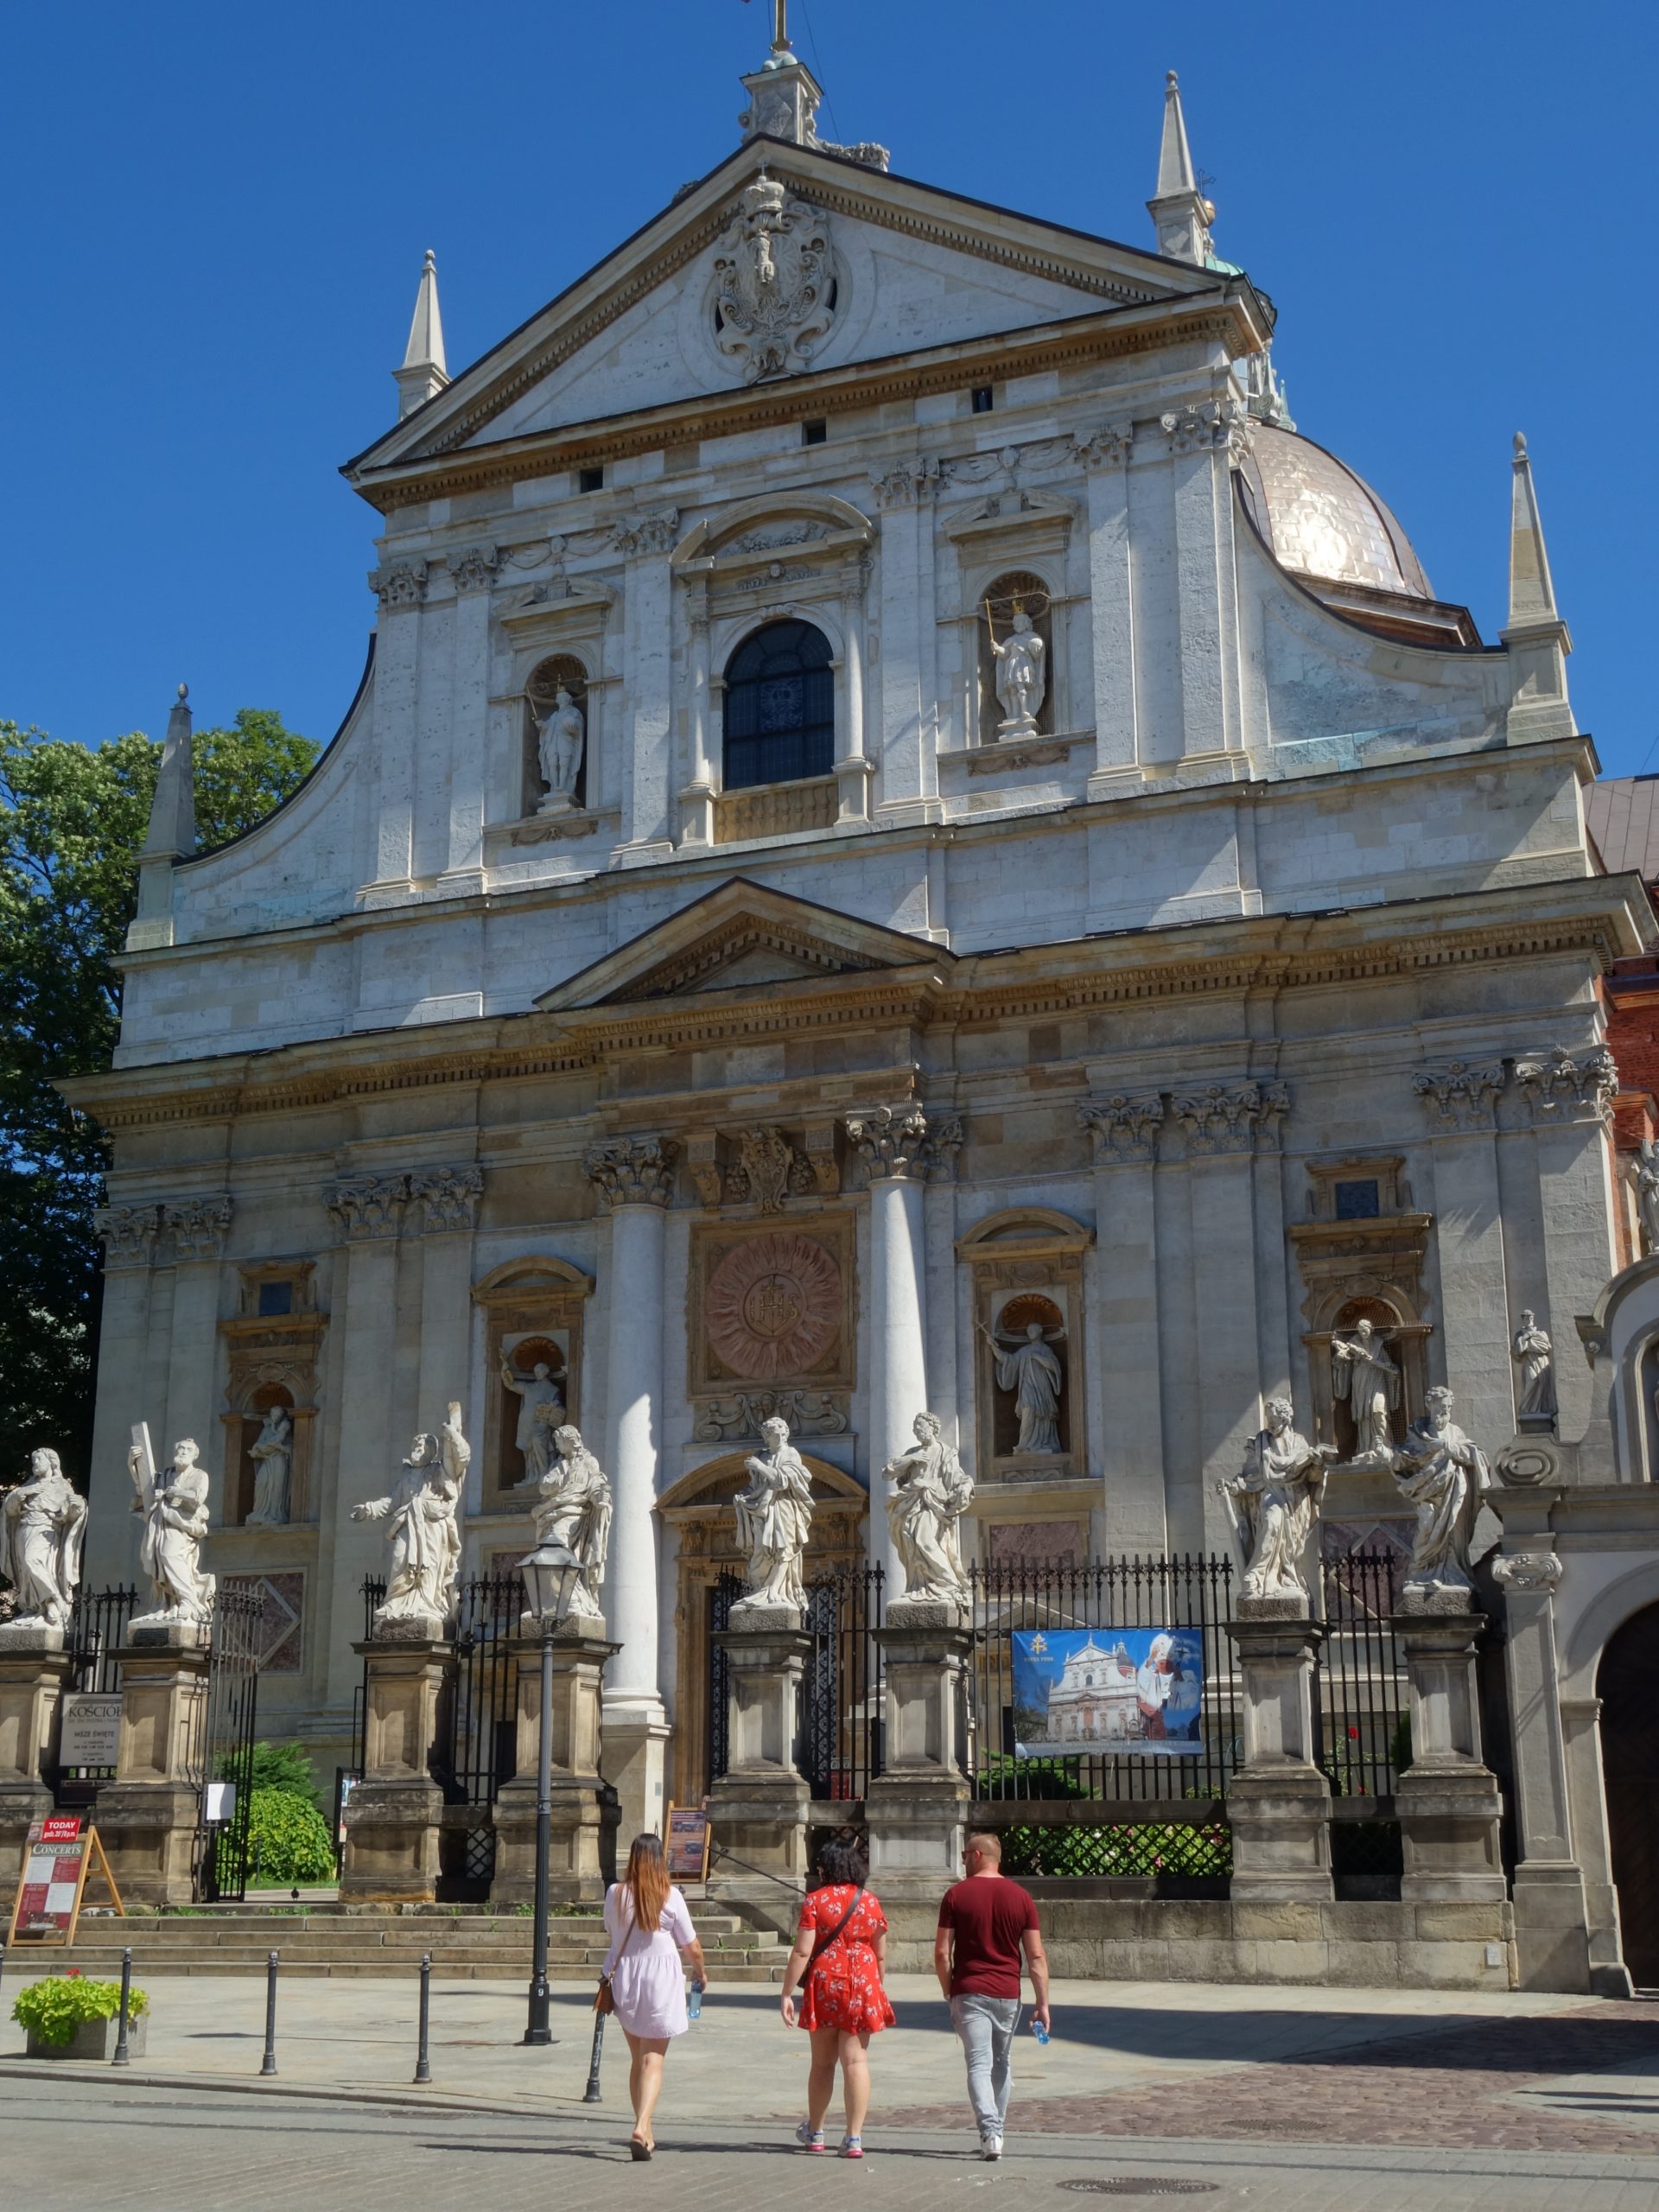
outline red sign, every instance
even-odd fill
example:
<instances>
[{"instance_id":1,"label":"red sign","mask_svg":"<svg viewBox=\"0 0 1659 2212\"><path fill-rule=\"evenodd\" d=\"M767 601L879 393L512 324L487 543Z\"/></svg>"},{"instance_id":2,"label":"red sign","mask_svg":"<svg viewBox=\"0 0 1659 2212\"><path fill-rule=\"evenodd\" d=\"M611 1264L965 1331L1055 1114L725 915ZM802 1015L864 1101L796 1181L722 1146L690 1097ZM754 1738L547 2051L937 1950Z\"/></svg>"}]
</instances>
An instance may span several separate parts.
<instances>
[{"instance_id":1,"label":"red sign","mask_svg":"<svg viewBox=\"0 0 1659 2212\"><path fill-rule=\"evenodd\" d=\"M81 1823L79 1816L54 1815L43 1818L39 1824L39 1840L48 1842L66 1842L76 1840L80 1834ZM35 1840L31 1830L31 1840Z\"/></svg>"}]
</instances>

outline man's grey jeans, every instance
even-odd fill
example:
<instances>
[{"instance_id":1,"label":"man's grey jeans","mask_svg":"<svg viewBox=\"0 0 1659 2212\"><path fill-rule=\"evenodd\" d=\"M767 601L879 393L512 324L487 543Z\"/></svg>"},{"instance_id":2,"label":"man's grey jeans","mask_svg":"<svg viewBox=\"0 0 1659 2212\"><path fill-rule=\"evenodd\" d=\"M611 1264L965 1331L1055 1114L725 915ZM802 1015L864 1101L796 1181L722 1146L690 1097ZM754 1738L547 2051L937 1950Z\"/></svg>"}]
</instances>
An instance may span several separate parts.
<instances>
[{"instance_id":1,"label":"man's grey jeans","mask_svg":"<svg viewBox=\"0 0 1659 2212\"><path fill-rule=\"evenodd\" d=\"M968 1993L950 1999L952 2024L963 2045L966 2058L969 2095L982 2139L1003 2135L1012 2079L1011 2052L1021 2008L1021 2000Z\"/></svg>"}]
</instances>

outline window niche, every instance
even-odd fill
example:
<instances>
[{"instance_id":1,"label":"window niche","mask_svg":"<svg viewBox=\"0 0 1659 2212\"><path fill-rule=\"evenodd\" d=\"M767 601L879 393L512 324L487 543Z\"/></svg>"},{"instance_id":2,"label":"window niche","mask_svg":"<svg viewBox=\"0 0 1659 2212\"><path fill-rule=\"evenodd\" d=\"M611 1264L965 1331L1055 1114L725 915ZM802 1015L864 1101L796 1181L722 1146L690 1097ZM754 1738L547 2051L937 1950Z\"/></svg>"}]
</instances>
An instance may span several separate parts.
<instances>
[{"instance_id":1,"label":"window niche","mask_svg":"<svg viewBox=\"0 0 1659 2212\"><path fill-rule=\"evenodd\" d=\"M528 1513L533 1471L519 1438L530 1441L537 1400L547 1402L555 1423L582 1424L581 1388L583 1316L594 1279L563 1261L550 1256L533 1256L506 1262L474 1286L472 1295L485 1319L486 1376L482 1451L483 1506L486 1512Z\"/></svg>"},{"instance_id":2,"label":"window niche","mask_svg":"<svg viewBox=\"0 0 1659 2212\"><path fill-rule=\"evenodd\" d=\"M998 692L998 677L1003 666L992 645L993 629L999 645L1018 633L1018 617L1029 622L1031 634L1041 648L1037 657L1041 679L1041 698L1033 715L1037 734L1052 734L1054 729L1055 665L1052 593L1041 576L1027 569L998 575L981 595L976 613L978 645L978 727L982 743L992 743L1003 735L1030 735L1029 730L1004 730L1003 725L1014 720L1017 702L1005 681L1006 698Z\"/></svg>"},{"instance_id":3,"label":"window niche","mask_svg":"<svg viewBox=\"0 0 1659 2212\"><path fill-rule=\"evenodd\" d=\"M315 1520L313 1470L320 1356L328 1317L317 1310L314 1262L274 1261L240 1267L238 1313L219 1325L227 1350L226 1405L222 1412L221 1516L226 1528L276 1529ZM287 1479L255 1448L267 1434L267 1415L279 1407L287 1418L273 1433L288 1448ZM260 1497L261 1469L266 1470L265 1497ZM257 1499L265 1510L251 1522Z\"/></svg>"},{"instance_id":4,"label":"window niche","mask_svg":"<svg viewBox=\"0 0 1659 2212\"><path fill-rule=\"evenodd\" d=\"M575 655L562 653L546 658L535 667L525 686L522 742L522 814L524 818L556 812L581 812L586 810L589 774L589 710L588 671ZM562 709L557 696L563 688L570 703ZM579 732L567 719L572 713L581 721ZM569 771L572 753L577 756L574 776Z\"/></svg>"},{"instance_id":5,"label":"window niche","mask_svg":"<svg viewBox=\"0 0 1659 2212\"><path fill-rule=\"evenodd\" d=\"M985 1488L985 1518L1004 1520L1009 1508L995 1509L996 1496L1058 1508L1087 1509L1090 1500L1084 1408L1084 1262L1093 1234L1071 1217L1046 1209L1020 1209L990 1216L957 1241L957 1255L970 1274L974 1341L976 1477Z\"/></svg>"}]
</instances>

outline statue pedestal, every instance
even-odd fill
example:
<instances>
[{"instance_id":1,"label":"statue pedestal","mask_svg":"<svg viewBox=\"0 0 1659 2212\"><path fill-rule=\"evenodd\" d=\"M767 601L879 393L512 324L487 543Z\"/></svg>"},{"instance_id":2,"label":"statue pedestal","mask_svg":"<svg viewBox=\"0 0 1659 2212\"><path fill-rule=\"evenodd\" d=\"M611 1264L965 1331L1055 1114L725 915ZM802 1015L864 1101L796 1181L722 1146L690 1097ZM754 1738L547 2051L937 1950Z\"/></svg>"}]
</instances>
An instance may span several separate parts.
<instances>
[{"instance_id":1,"label":"statue pedestal","mask_svg":"<svg viewBox=\"0 0 1659 2212\"><path fill-rule=\"evenodd\" d=\"M72 1664L63 1630L41 1624L0 1624L0 1891L8 1894L16 1883L29 1825L54 1811L54 1797L47 1778L55 1769L57 1726L62 1690Z\"/></svg>"},{"instance_id":2,"label":"statue pedestal","mask_svg":"<svg viewBox=\"0 0 1659 2212\"><path fill-rule=\"evenodd\" d=\"M961 1875L970 1785L963 1770L967 1749L966 1674L972 1640L965 1609L942 1601L895 1599L877 1637L885 1661L885 1771L868 1783L867 1806L872 1884L895 1901L937 1897Z\"/></svg>"},{"instance_id":3,"label":"statue pedestal","mask_svg":"<svg viewBox=\"0 0 1659 2212\"><path fill-rule=\"evenodd\" d=\"M779 1927L794 1928L796 1902L779 1884L803 1886L807 1877L806 1831L811 1791L798 1764L804 1672L813 1645L797 1608L749 1608L738 1624L715 1634L728 1664L728 1767L710 1789L709 1802L715 1850L709 1885L710 1897L753 1904ZM718 1857L723 1847L744 1864L736 1866Z\"/></svg>"},{"instance_id":4,"label":"statue pedestal","mask_svg":"<svg viewBox=\"0 0 1659 2212\"><path fill-rule=\"evenodd\" d=\"M1306 1618L1302 1600L1240 1599L1230 1630L1239 1656L1244 1757L1228 1785L1227 1808L1232 1828L1234 1867L1230 1893L1234 1901L1325 1902L1334 1898L1329 1836L1330 1789L1328 1780L1314 1762L1312 1692L1313 1666L1325 1630Z\"/></svg>"},{"instance_id":5,"label":"statue pedestal","mask_svg":"<svg viewBox=\"0 0 1659 2212\"><path fill-rule=\"evenodd\" d=\"M353 1646L367 1667L364 1777L353 1790L345 1814L346 1841L340 1892L343 1899L385 1903L435 1902L440 1869L440 1834L444 1800L432 1768L444 1735L454 1692L455 1658L453 1644L441 1634L442 1623L431 1620L386 1622L368 1642Z\"/></svg>"},{"instance_id":6,"label":"statue pedestal","mask_svg":"<svg viewBox=\"0 0 1659 2212\"><path fill-rule=\"evenodd\" d=\"M607 1817L601 1798L601 1706L603 1669L620 1646L607 1641L602 1621L570 1624L548 1637L552 1672L550 1741L551 1764L550 1897L556 1905L602 1898L601 1841ZM524 1634L515 1646L518 1666L515 1773L497 1794L494 1808L497 1854L490 1902L499 1905L530 1903L534 1899L541 1713L540 1694L543 1639L527 1618Z\"/></svg>"},{"instance_id":7,"label":"statue pedestal","mask_svg":"<svg viewBox=\"0 0 1659 2212\"><path fill-rule=\"evenodd\" d=\"M1486 1622L1477 1611L1396 1612L1392 1627L1408 1668L1412 1764L1395 1783L1395 1806L1402 1825L1404 1868L1401 1892L1404 1900L1503 1902L1507 1894L1500 1847L1501 1791L1482 1758L1476 1665L1477 1643Z\"/></svg>"},{"instance_id":8,"label":"statue pedestal","mask_svg":"<svg viewBox=\"0 0 1659 2212\"><path fill-rule=\"evenodd\" d=\"M201 1809L200 1765L206 1738L209 1667L208 1630L201 1623L152 1621L131 1624L129 1643L115 1655L120 1668L122 1712L116 1781L99 1789L96 1813L97 1827L124 1903L153 1905L189 1904L194 1897L197 1839Z\"/></svg>"}]
</instances>

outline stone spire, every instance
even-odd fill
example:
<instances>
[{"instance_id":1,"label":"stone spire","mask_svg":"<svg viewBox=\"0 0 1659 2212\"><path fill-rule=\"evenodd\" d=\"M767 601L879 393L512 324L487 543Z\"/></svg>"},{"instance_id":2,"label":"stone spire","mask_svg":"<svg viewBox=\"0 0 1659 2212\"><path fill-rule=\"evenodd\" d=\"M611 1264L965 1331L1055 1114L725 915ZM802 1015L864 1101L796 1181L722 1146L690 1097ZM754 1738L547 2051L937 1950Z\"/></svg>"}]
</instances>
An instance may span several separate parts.
<instances>
[{"instance_id":1,"label":"stone spire","mask_svg":"<svg viewBox=\"0 0 1659 2212\"><path fill-rule=\"evenodd\" d=\"M175 861L194 855L195 835L192 715L188 703L188 687L181 683L168 719L145 842L138 856L138 893L137 912L125 938L127 950L139 950L173 943L172 873Z\"/></svg>"},{"instance_id":2,"label":"stone spire","mask_svg":"<svg viewBox=\"0 0 1659 2212\"><path fill-rule=\"evenodd\" d=\"M1213 258L1210 228L1215 207L1199 194L1187 137L1176 73L1173 69L1166 74L1164 115L1156 191L1147 206L1155 225L1159 253L1203 267Z\"/></svg>"},{"instance_id":3,"label":"stone spire","mask_svg":"<svg viewBox=\"0 0 1659 2212\"><path fill-rule=\"evenodd\" d=\"M1508 627L1560 622L1525 435L1516 431L1513 440L1512 479L1512 512L1510 562Z\"/></svg>"},{"instance_id":4,"label":"stone spire","mask_svg":"<svg viewBox=\"0 0 1659 2212\"><path fill-rule=\"evenodd\" d=\"M1509 618L1499 635L1509 653L1512 696L1507 720L1511 734L1542 737L1573 734L1576 728L1568 700L1565 661L1572 648L1570 634L1558 611L1525 435L1518 431L1513 440L1511 524L1509 569Z\"/></svg>"},{"instance_id":5,"label":"stone spire","mask_svg":"<svg viewBox=\"0 0 1659 2212\"><path fill-rule=\"evenodd\" d=\"M430 397L445 389L449 380L447 372L434 251L427 249L403 365L393 372L400 391L398 417L400 421Z\"/></svg>"}]
</instances>

